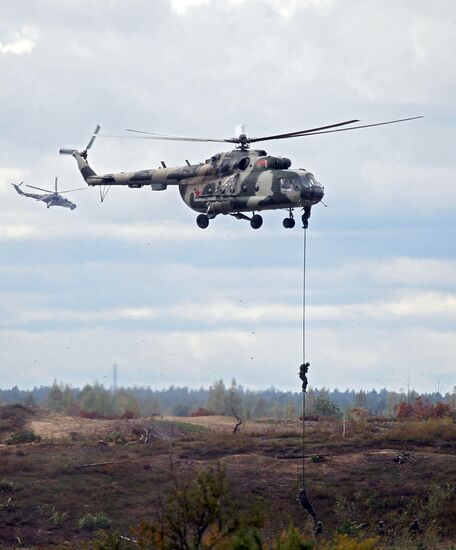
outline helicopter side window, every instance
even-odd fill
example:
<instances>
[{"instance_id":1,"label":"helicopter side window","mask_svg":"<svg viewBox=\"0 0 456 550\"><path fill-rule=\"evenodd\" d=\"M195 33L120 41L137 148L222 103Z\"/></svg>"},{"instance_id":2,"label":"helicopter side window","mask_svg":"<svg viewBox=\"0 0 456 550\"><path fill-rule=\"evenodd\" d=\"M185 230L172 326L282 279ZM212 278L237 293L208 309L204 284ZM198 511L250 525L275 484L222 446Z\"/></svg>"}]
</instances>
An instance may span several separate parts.
<instances>
[{"instance_id":1,"label":"helicopter side window","mask_svg":"<svg viewBox=\"0 0 456 550\"><path fill-rule=\"evenodd\" d=\"M292 185L294 189L294 190L298 191L300 188L300 181L299 177L293 177L292 180Z\"/></svg>"},{"instance_id":2,"label":"helicopter side window","mask_svg":"<svg viewBox=\"0 0 456 550\"><path fill-rule=\"evenodd\" d=\"M280 178L280 186L282 190L286 191L290 191L292 188L291 180L288 178Z\"/></svg>"}]
</instances>

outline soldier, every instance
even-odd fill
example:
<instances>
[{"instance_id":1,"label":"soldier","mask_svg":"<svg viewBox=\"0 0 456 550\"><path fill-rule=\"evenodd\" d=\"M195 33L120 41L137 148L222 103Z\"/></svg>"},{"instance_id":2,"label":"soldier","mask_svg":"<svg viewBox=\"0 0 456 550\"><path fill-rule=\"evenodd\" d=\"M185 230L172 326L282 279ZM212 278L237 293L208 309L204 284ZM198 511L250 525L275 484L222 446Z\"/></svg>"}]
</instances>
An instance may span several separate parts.
<instances>
[{"instance_id":1,"label":"soldier","mask_svg":"<svg viewBox=\"0 0 456 550\"><path fill-rule=\"evenodd\" d=\"M297 499L300 503L303 508L308 511L308 512L313 518L315 526L317 525L315 513L311 504L307 497L305 489L301 489Z\"/></svg>"},{"instance_id":2,"label":"soldier","mask_svg":"<svg viewBox=\"0 0 456 550\"><path fill-rule=\"evenodd\" d=\"M418 519L417 518L413 520L409 527L409 533L412 537L416 537L419 534L423 532L419 525Z\"/></svg>"},{"instance_id":3,"label":"soldier","mask_svg":"<svg viewBox=\"0 0 456 550\"><path fill-rule=\"evenodd\" d=\"M314 531L314 533L315 537L316 537L322 534L323 530L322 523L321 521L318 521L316 524Z\"/></svg>"},{"instance_id":4,"label":"soldier","mask_svg":"<svg viewBox=\"0 0 456 550\"><path fill-rule=\"evenodd\" d=\"M384 522L381 520L377 522L377 527L376 531L379 536L383 537L385 534L386 533L385 528Z\"/></svg>"},{"instance_id":5,"label":"soldier","mask_svg":"<svg viewBox=\"0 0 456 550\"><path fill-rule=\"evenodd\" d=\"M300 365L300 367L299 376L303 383L302 384L302 392L306 393L307 385L308 385L307 374L310 364L311 363L307 362L305 363Z\"/></svg>"}]
</instances>

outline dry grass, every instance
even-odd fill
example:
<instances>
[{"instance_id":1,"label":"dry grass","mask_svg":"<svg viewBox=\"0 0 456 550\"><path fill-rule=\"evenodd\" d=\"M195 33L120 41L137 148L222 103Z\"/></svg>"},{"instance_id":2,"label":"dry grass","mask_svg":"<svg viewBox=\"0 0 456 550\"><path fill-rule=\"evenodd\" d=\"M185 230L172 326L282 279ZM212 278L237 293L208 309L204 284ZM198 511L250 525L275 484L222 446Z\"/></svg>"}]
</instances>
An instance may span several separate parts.
<instances>
[{"instance_id":1,"label":"dry grass","mask_svg":"<svg viewBox=\"0 0 456 550\"><path fill-rule=\"evenodd\" d=\"M26 546L43 548L66 541L72 547L89 540L91 533L78 529L78 521L86 514L106 514L121 533L128 536L130 527L150 518L157 511L158 499L166 497L173 486L172 469L185 479L190 479L203 468L221 461L226 468L231 501L243 511L260 497L266 521L265 533L273 537L292 522L310 532L311 526L305 513L295 500L301 485L301 447L299 422L277 422L263 421L252 423L252 429L236 434L230 433L231 419L216 417L160 420L162 426L177 424L180 430L190 420L192 426L201 427L201 420L207 420L202 431L191 429L186 435L163 441L154 439L146 445L98 444L98 439L119 429L119 421L92 420L39 413L32 421L43 442L0 448L0 480L13 490L0 494L0 548L15 547L18 535ZM308 422L306 426L308 435L306 454L323 453L325 460L318 462L306 461L307 492L329 535L342 528L353 529L362 522L370 523L364 536L375 535L375 522L382 518L388 527L388 541L393 540L394 531L406 536L408 524L418 515L436 541L456 540L456 495L454 486L456 477L454 426L440 422L397 424L383 432L349 433L343 441L339 422ZM402 449L408 449L416 460L399 466L391 460ZM438 448L420 448L420 442L436 437ZM116 463L83 468L77 466L101 462ZM81 435L73 441L68 438L69 430ZM277 459L280 455L297 456L290 459ZM130 426L130 421L121 421L123 428ZM445 493L448 483L454 492ZM393 443L394 448L382 448Z\"/></svg>"},{"instance_id":2,"label":"dry grass","mask_svg":"<svg viewBox=\"0 0 456 550\"><path fill-rule=\"evenodd\" d=\"M401 423L397 423L393 428L383 435L383 439L388 441L411 442L418 444L435 445L456 446L456 423L450 419L433 419L422 421L413 421Z\"/></svg>"}]
</instances>

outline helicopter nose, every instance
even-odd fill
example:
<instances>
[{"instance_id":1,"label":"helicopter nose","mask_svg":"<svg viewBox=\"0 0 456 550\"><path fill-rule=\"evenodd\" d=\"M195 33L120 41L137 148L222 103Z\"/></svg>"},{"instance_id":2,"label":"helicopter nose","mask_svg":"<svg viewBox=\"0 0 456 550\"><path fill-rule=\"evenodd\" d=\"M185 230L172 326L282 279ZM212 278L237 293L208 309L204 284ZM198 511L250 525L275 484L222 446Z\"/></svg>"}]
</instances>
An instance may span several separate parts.
<instances>
[{"instance_id":1,"label":"helicopter nose","mask_svg":"<svg viewBox=\"0 0 456 550\"><path fill-rule=\"evenodd\" d=\"M318 203L324 196L324 190L322 186L314 182L310 187L304 187L301 192L301 198L305 201L309 201L314 204Z\"/></svg>"},{"instance_id":2,"label":"helicopter nose","mask_svg":"<svg viewBox=\"0 0 456 550\"><path fill-rule=\"evenodd\" d=\"M314 184L312 187L312 198L316 201L318 202L321 201L324 196L324 190L322 186L318 184Z\"/></svg>"}]
</instances>

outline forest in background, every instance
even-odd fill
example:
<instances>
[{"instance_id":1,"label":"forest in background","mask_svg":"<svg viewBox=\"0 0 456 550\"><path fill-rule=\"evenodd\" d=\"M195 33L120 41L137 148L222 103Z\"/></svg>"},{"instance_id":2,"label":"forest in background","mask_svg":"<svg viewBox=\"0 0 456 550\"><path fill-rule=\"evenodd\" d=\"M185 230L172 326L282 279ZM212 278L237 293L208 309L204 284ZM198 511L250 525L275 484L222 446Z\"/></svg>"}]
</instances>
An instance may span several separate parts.
<instances>
[{"instance_id":1,"label":"forest in background","mask_svg":"<svg viewBox=\"0 0 456 550\"><path fill-rule=\"evenodd\" d=\"M239 385L234 378L228 386L221 380L217 380L208 388L171 387L164 389L153 389L149 387L122 387L117 389L106 388L100 383L88 384L81 388L73 388L66 384L54 382L52 386L44 386L36 387L31 390L21 390L16 386L9 389L0 389L0 405L20 404L30 407L41 407L53 411L70 415L92 415L109 417L120 416L143 416L160 415L189 416L196 411L201 410L220 415L238 415L246 419L268 417L279 418L294 418L300 415L302 410L302 392L283 391L273 388L262 390L252 390ZM400 407L403 415L411 414L415 403L430 416L431 407L447 405L447 410L456 410L456 387L443 395L438 392L419 394L414 390L394 392L386 389L366 391L342 390L310 387L306 394L306 414L324 416L338 416L353 409L361 409L372 415L383 416L395 416Z\"/></svg>"}]
</instances>

